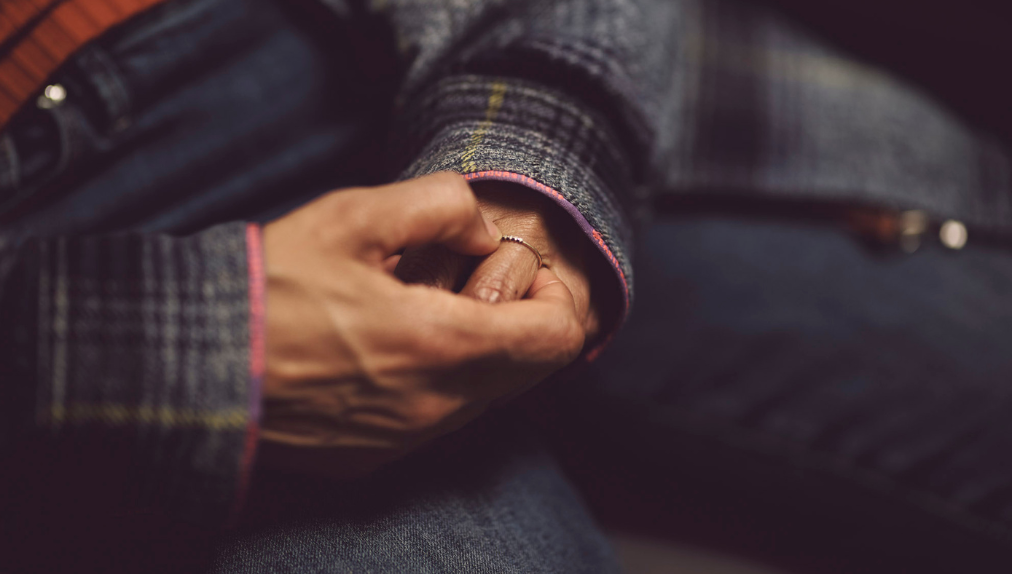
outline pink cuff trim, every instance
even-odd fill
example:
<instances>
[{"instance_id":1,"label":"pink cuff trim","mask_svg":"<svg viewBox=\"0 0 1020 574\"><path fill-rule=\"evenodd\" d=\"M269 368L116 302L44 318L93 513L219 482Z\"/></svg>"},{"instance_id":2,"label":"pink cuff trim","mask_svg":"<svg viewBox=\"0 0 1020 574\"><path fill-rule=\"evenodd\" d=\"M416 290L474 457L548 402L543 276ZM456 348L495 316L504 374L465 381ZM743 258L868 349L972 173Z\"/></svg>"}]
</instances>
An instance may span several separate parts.
<instances>
[{"instance_id":1,"label":"pink cuff trim","mask_svg":"<svg viewBox=\"0 0 1020 574\"><path fill-rule=\"evenodd\" d=\"M265 373L265 280L261 229L258 224L249 223L246 228L246 237L250 312L249 317L250 360L249 369L249 420L245 433L245 442L240 464L236 498L229 522L234 523L238 517L243 506L249 483L252 465L258 442L262 384Z\"/></svg>"},{"instance_id":2,"label":"pink cuff trim","mask_svg":"<svg viewBox=\"0 0 1020 574\"><path fill-rule=\"evenodd\" d=\"M589 351L585 356L586 360L590 362L595 360L606 347L620 327L629 310L629 286L618 260L605 243L602 236L587 220L573 204L566 200L564 196L554 189L527 176L507 171L490 170L464 174L464 178L469 182L474 181L494 180L514 182L537 191L550 198L567 211L587 236L613 267L619 280L623 299L622 313L617 322L603 341Z\"/></svg>"}]
</instances>

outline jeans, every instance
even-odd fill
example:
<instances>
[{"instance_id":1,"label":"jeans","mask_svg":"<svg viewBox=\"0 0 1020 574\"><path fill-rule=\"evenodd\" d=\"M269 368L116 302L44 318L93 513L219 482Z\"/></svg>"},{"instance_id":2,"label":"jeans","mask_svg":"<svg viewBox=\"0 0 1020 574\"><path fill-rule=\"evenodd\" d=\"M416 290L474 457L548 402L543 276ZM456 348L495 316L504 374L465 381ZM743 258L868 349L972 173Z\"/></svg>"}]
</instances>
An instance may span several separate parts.
<instances>
[{"instance_id":1,"label":"jeans","mask_svg":"<svg viewBox=\"0 0 1020 574\"><path fill-rule=\"evenodd\" d=\"M717 214L661 214L643 231L635 264L638 294L631 318L603 357L578 372L547 381L531 394L363 481L337 483L264 472L255 476L245 517L237 529L209 538L168 533L160 539L121 541L88 535L28 548L39 571L382 572L615 572L613 551L595 521L756 557L799 571L981 571L1005 565L1009 557L1010 254L977 244L955 254L928 245L912 256L875 253L837 229L809 222ZM228 219L268 220L330 189L383 182L380 139L391 84L347 57L342 36L312 25L315 19L290 4L268 0L175 0L161 5L83 49L54 78L68 89L68 101L54 109L25 108L0 138L0 223L32 234L91 233L125 229L183 234Z\"/></svg>"}]
</instances>

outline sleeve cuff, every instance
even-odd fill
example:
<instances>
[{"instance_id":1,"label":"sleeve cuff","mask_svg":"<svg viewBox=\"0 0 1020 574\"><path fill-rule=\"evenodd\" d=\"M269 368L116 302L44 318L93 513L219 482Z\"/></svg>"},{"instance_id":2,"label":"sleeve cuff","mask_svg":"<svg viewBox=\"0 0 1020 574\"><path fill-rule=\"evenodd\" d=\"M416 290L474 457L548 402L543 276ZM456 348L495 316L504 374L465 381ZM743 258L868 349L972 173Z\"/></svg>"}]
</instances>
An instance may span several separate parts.
<instances>
[{"instance_id":1,"label":"sleeve cuff","mask_svg":"<svg viewBox=\"0 0 1020 574\"><path fill-rule=\"evenodd\" d=\"M633 297L633 279L628 255L632 241L628 215L614 193L634 181L628 167L634 164L621 147L608 120L564 93L522 79L464 75L442 80L412 100L398 121L405 133L397 148L406 168L403 178L418 177L441 171L456 171L470 181L499 180L514 182L543 193L567 211L611 267L618 280L621 313L604 338L586 351L587 360L595 359L622 323Z\"/></svg>"},{"instance_id":2,"label":"sleeve cuff","mask_svg":"<svg viewBox=\"0 0 1020 574\"><path fill-rule=\"evenodd\" d=\"M261 394L265 371L265 277L261 227L255 223L249 223L246 227L246 246L248 263L249 319L249 376L250 380L248 409L249 413L248 424L245 430L244 448L240 461L235 502L228 520L228 527L236 523L244 504L250 482L250 478L257 448L261 415Z\"/></svg>"}]
</instances>

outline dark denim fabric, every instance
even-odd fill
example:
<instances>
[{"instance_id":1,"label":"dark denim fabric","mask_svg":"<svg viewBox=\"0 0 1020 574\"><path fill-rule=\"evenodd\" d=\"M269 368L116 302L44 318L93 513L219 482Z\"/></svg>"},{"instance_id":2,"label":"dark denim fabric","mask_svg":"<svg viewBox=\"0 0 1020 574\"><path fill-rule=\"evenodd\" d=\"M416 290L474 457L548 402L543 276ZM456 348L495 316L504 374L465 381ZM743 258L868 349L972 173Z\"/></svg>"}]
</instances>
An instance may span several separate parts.
<instances>
[{"instance_id":1,"label":"dark denim fabric","mask_svg":"<svg viewBox=\"0 0 1020 574\"><path fill-rule=\"evenodd\" d=\"M214 550L213 572L228 574L247 572L552 572L618 572L612 549L538 437L515 413L496 413L365 481L342 484L296 479L278 475L263 475L253 491L245 522L239 530L224 537Z\"/></svg>"},{"instance_id":2,"label":"dark denim fabric","mask_svg":"<svg viewBox=\"0 0 1020 574\"><path fill-rule=\"evenodd\" d=\"M813 572L1004 571L1010 558L1011 260L1009 252L974 244L957 253L930 244L914 254L875 253L841 230L807 223L710 215L662 217L643 234L635 265L641 288L630 320L603 357L573 381L558 388L554 411L562 415L561 457L603 518L648 531L662 531Z\"/></svg>"},{"instance_id":3,"label":"dark denim fabric","mask_svg":"<svg viewBox=\"0 0 1020 574\"><path fill-rule=\"evenodd\" d=\"M1010 254L976 246L954 254L930 246L911 257L874 254L837 230L804 224L719 217L662 217L642 235L635 265L639 291L631 319L604 357L568 381L552 382L525 402L535 408L500 411L365 482L337 484L269 474L257 476L241 527L218 538L166 537L129 542L87 532L73 540L44 540L30 551L39 571L77 570L263 572L594 572L615 570L612 552L566 477L574 478L604 519L665 533L815 571L946 571L1003 564L1008 557ZM184 232L227 220L270 217L334 187L376 182L373 166L388 89L345 61L342 43L308 27L307 17L271 1L187 0L168 3L82 51L55 78L70 91L66 104L51 110L28 109L6 130L0 148L0 222L34 234L83 233L125 229ZM546 429L569 474L564 474L534 429Z\"/></svg>"}]
</instances>

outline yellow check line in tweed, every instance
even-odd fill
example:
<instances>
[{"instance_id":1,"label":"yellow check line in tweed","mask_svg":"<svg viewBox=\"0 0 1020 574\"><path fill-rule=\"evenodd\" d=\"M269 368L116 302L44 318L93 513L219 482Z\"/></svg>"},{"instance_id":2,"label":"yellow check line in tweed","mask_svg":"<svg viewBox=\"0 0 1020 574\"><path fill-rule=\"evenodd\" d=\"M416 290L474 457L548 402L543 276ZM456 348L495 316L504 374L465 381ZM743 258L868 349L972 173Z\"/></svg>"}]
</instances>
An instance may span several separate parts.
<instances>
[{"instance_id":1,"label":"yellow check line in tweed","mask_svg":"<svg viewBox=\"0 0 1020 574\"><path fill-rule=\"evenodd\" d=\"M168 407L137 406L112 403L79 403L66 405L54 405L50 412L50 423L55 426L66 424L101 423L111 426L146 425L176 428L206 428L212 430L244 429L248 422L249 414L246 409L240 408L217 411L204 411L188 409L176 409Z\"/></svg>"},{"instance_id":2,"label":"yellow check line in tweed","mask_svg":"<svg viewBox=\"0 0 1020 574\"><path fill-rule=\"evenodd\" d=\"M505 82L495 81L492 85L484 120L479 124L472 134L467 147L461 157L461 173L472 173L478 171L477 166L473 159L483 138L490 128L502 105L507 88Z\"/></svg>"}]
</instances>

